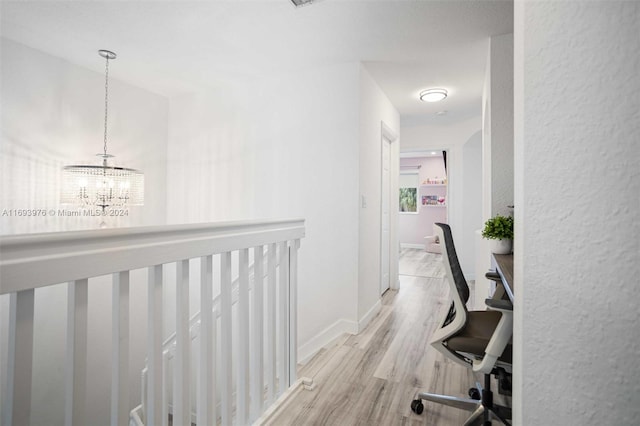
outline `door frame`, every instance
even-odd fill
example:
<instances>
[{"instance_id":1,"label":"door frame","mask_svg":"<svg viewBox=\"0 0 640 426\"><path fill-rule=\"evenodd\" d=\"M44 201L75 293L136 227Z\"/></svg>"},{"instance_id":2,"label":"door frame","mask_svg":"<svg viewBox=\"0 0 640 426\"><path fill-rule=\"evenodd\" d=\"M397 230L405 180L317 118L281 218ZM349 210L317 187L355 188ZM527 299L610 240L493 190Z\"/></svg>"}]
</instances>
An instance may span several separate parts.
<instances>
[{"instance_id":1,"label":"door frame","mask_svg":"<svg viewBox=\"0 0 640 426\"><path fill-rule=\"evenodd\" d=\"M397 199L397 179L395 186L393 178L398 171L394 164L398 163L399 159L399 149L397 149L398 137L397 133L383 121L381 121L380 152L380 196L379 215L380 219L379 236L380 245L379 248L379 262L380 266L379 273L379 294L382 294L383 282L383 253L382 238L383 230L382 215L383 202L382 204L383 168L382 161L385 140L389 142L389 214L388 230L389 234L389 289L399 289L399 280L397 271L398 267L398 255L397 250L393 250L395 238L397 231L397 222L398 215L397 208L393 208L394 204L392 200ZM395 151L397 155L391 155ZM396 226L392 225L396 222ZM395 199L393 194L396 195Z\"/></svg>"}]
</instances>

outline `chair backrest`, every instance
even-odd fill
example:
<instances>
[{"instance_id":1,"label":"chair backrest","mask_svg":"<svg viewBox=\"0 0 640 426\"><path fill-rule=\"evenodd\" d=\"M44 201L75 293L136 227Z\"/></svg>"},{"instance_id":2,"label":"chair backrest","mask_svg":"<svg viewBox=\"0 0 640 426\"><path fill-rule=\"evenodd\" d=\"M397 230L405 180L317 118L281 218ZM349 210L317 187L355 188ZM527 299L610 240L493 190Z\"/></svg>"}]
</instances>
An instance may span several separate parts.
<instances>
[{"instance_id":1,"label":"chair backrest","mask_svg":"<svg viewBox=\"0 0 640 426\"><path fill-rule=\"evenodd\" d=\"M446 224L440 223L436 223L436 234L439 237L442 250L442 261L445 268L445 279L449 284L452 302L450 308L442 322L441 327L435 331L432 337L431 344L438 350L454 361L464 365L468 364L468 361L455 352L448 349L446 345L446 340L455 335L466 325L467 319L467 312L466 304L470 296L469 288L459 263L450 227Z\"/></svg>"},{"instance_id":2,"label":"chair backrest","mask_svg":"<svg viewBox=\"0 0 640 426\"><path fill-rule=\"evenodd\" d=\"M440 235L440 240L443 241L444 246L443 251L443 260L445 268L457 291L457 292L465 306L469 298L469 288L460 265L453 240L451 230L448 224L438 223L433 224L439 228L437 230Z\"/></svg>"}]
</instances>

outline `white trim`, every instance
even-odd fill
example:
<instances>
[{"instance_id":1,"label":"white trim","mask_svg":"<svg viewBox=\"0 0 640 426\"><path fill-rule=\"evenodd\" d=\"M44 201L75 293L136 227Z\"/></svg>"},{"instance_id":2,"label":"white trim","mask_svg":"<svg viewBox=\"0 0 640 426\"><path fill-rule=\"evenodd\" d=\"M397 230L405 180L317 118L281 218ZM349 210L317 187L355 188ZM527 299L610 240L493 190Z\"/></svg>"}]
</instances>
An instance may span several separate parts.
<instances>
[{"instance_id":1,"label":"white trim","mask_svg":"<svg viewBox=\"0 0 640 426\"><path fill-rule=\"evenodd\" d=\"M372 319L380 312L382 306L380 298L376 302L367 313L366 312L358 322L358 333L362 332Z\"/></svg>"},{"instance_id":2,"label":"white trim","mask_svg":"<svg viewBox=\"0 0 640 426\"><path fill-rule=\"evenodd\" d=\"M383 121L381 121L380 154L380 188L379 223L379 246L378 250L379 258L379 272L378 293L382 294L383 280L384 278L382 261L383 257L382 237L383 231L382 216L382 208L383 204L382 197L383 180L382 166L383 153L385 141L388 141L389 147L389 176L387 177L389 185L389 193L386 195L389 197L388 214L389 222L387 231L389 236L388 240L389 260L388 270L389 272L389 288L393 290L393 278L391 264L393 258L392 253L395 245L391 238L391 219L393 210L398 210L397 207L392 208L393 204L391 201L393 192L397 198L397 189L392 187L391 182L391 176L392 172L391 163L391 145L398 142L398 134L388 125ZM419 191L416 186L416 209L418 210Z\"/></svg>"},{"instance_id":3,"label":"white trim","mask_svg":"<svg viewBox=\"0 0 640 426\"><path fill-rule=\"evenodd\" d=\"M358 333L358 324L354 321L344 319L340 319L310 339L298 348L298 352L299 364L305 364L320 350L324 347L329 346L334 341L345 333L354 334L354 335Z\"/></svg>"},{"instance_id":4,"label":"white trim","mask_svg":"<svg viewBox=\"0 0 640 426\"><path fill-rule=\"evenodd\" d=\"M304 219L231 222L125 228L4 236L0 241L0 294L10 293L107 274L167 263L267 244L276 241L294 240L305 237ZM43 276L42 271L48 271Z\"/></svg>"},{"instance_id":5,"label":"white trim","mask_svg":"<svg viewBox=\"0 0 640 426\"><path fill-rule=\"evenodd\" d=\"M418 249L425 250L426 248L424 244L420 244L404 243L400 243L400 248L403 249Z\"/></svg>"},{"instance_id":6,"label":"white trim","mask_svg":"<svg viewBox=\"0 0 640 426\"><path fill-rule=\"evenodd\" d=\"M313 379L302 377L294 382L260 417L253 422L252 426L257 426L270 423L277 415L280 411L285 409L288 405L299 392L303 390L312 390L315 386Z\"/></svg>"}]
</instances>

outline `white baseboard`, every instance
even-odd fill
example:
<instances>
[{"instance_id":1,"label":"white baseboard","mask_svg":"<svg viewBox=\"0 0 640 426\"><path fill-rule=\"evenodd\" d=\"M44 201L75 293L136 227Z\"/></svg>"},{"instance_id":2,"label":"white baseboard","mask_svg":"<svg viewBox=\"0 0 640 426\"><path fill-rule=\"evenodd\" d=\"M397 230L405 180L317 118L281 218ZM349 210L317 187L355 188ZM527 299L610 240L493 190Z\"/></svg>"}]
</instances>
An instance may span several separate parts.
<instances>
[{"instance_id":1,"label":"white baseboard","mask_svg":"<svg viewBox=\"0 0 640 426\"><path fill-rule=\"evenodd\" d=\"M423 244L418 244L404 243L400 243L400 248L403 249L410 248L414 249L418 249L425 250L425 245Z\"/></svg>"},{"instance_id":2,"label":"white baseboard","mask_svg":"<svg viewBox=\"0 0 640 426\"><path fill-rule=\"evenodd\" d=\"M354 334L358 334L358 323L344 319L340 319L315 336L299 347L298 352L298 362L305 365L319 350L328 345L345 333Z\"/></svg>"},{"instance_id":3,"label":"white baseboard","mask_svg":"<svg viewBox=\"0 0 640 426\"><path fill-rule=\"evenodd\" d=\"M360 333L379 312L381 309L382 304L380 298L372 307L358 322L358 333Z\"/></svg>"}]
</instances>

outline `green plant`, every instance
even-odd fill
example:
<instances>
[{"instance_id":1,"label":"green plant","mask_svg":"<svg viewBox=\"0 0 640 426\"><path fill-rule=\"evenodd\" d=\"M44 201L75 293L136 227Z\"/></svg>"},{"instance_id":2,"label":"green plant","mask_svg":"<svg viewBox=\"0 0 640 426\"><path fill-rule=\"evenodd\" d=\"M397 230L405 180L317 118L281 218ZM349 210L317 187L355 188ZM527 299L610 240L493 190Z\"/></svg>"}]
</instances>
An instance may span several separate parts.
<instances>
[{"instance_id":1,"label":"green plant","mask_svg":"<svg viewBox=\"0 0 640 426\"><path fill-rule=\"evenodd\" d=\"M399 203L401 212L417 212L417 188L400 188L400 192Z\"/></svg>"},{"instance_id":2,"label":"green plant","mask_svg":"<svg viewBox=\"0 0 640 426\"><path fill-rule=\"evenodd\" d=\"M482 233L482 237L486 239L504 239L513 240L513 226L514 222L512 216L506 216L496 215L496 216L486 221Z\"/></svg>"}]
</instances>

